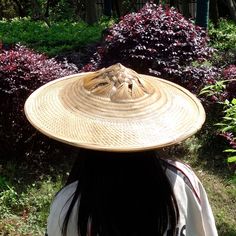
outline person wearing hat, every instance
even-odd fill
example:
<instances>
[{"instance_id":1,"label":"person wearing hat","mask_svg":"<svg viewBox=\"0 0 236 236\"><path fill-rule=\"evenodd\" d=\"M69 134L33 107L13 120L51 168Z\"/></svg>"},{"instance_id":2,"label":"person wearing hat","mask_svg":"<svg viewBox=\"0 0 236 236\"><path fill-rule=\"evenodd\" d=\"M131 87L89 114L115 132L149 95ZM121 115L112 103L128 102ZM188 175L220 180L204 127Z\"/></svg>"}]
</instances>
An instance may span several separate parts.
<instances>
[{"instance_id":1,"label":"person wearing hat","mask_svg":"<svg viewBox=\"0 0 236 236\"><path fill-rule=\"evenodd\" d=\"M65 186L57 193L51 206L47 224L47 236L54 236L155 236L159 235L174 236L216 236L217 232L213 215L205 190L201 183L190 167L181 162L168 159L158 151L162 148L179 143L197 132L205 121L205 112L199 100L187 90L176 84L156 77L140 74L118 63L114 65L95 72L89 72L72 75L45 84L30 95L25 104L25 114L32 125L46 135L61 142L78 147L79 153Z\"/></svg>"}]
</instances>

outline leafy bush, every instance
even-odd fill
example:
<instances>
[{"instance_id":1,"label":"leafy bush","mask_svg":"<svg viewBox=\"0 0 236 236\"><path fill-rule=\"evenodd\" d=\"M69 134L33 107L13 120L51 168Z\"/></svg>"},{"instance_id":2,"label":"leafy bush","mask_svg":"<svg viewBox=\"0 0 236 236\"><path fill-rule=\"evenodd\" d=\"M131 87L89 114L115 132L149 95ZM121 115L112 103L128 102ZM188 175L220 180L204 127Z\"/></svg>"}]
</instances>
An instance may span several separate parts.
<instances>
[{"instance_id":1,"label":"leafy bush","mask_svg":"<svg viewBox=\"0 0 236 236\"><path fill-rule=\"evenodd\" d=\"M20 189L15 189L17 188L4 178L0 176L0 206L1 204L0 213L0 232L6 235L44 235L45 231L49 207L56 190L59 190L60 186L61 179L58 178L58 180L55 184L49 177L31 184L24 185L24 190Z\"/></svg>"},{"instance_id":2,"label":"leafy bush","mask_svg":"<svg viewBox=\"0 0 236 236\"><path fill-rule=\"evenodd\" d=\"M233 100L231 99L236 98L236 65L231 65L227 67L223 70L223 75L226 80L228 81L227 83L227 87L226 87L228 95L228 100Z\"/></svg>"},{"instance_id":3,"label":"leafy bush","mask_svg":"<svg viewBox=\"0 0 236 236\"><path fill-rule=\"evenodd\" d=\"M232 155L234 153L236 152L236 65L231 65L221 70L221 80L217 81L214 83L203 88L200 95L207 95L203 99L205 106L209 108L208 110L211 110L210 115L208 112L208 122L213 128L213 132L212 130L213 135L220 135L225 140L227 145L223 149L227 152L231 154L231 155L228 159L228 163L236 163L236 156ZM233 168L236 170L236 166L234 164ZM209 123L209 117L211 118Z\"/></svg>"},{"instance_id":4,"label":"leafy bush","mask_svg":"<svg viewBox=\"0 0 236 236\"><path fill-rule=\"evenodd\" d=\"M213 65L220 68L224 68L228 67L233 64L236 65L236 25L234 22L226 20L227 19L221 19L218 26L214 28L213 24L210 24L209 31L210 41L210 45L216 49L217 49L217 53L214 54L214 57L210 58Z\"/></svg>"},{"instance_id":5,"label":"leafy bush","mask_svg":"<svg viewBox=\"0 0 236 236\"><path fill-rule=\"evenodd\" d=\"M210 24L209 31L209 35L211 40L210 43L213 47L221 51L230 50L236 50L236 25L234 22L226 20L227 19L221 19L217 27L214 27L213 24Z\"/></svg>"},{"instance_id":6,"label":"leafy bush","mask_svg":"<svg viewBox=\"0 0 236 236\"><path fill-rule=\"evenodd\" d=\"M190 91L195 94L199 94L202 89L203 89L205 85L208 85L215 84L219 78L221 73L221 70L215 67L210 66L210 67L204 65L196 66L190 65L192 66L186 66L183 70L181 76L182 77L179 77L177 82L186 88Z\"/></svg>"},{"instance_id":7,"label":"leafy bush","mask_svg":"<svg viewBox=\"0 0 236 236\"><path fill-rule=\"evenodd\" d=\"M35 137L35 131L27 121L23 113L24 102L31 92L43 84L57 78L71 74L76 72L78 70L71 64L65 63L59 63L54 59L48 59L45 55L39 54L23 46L18 45L13 49L8 51L4 50L0 52L0 94L1 98L0 113L0 140L1 144L0 155L2 157L21 156L25 154L32 144L36 141ZM42 145L44 139L41 139L36 135ZM39 144L38 150L40 150L40 146Z\"/></svg>"},{"instance_id":8,"label":"leafy bush","mask_svg":"<svg viewBox=\"0 0 236 236\"><path fill-rule=\"evenodd\" d=\"M215 103L216 102L222 103L226 100L232 101L231 100L235 98L236 98L236 67L235 65L231 65L227 67L220 70L220 76L218 76L222 79L209 84L212 84L207 86L203 89L202 88L201 94L207 94L207 97L211 97L211 102Z\"/></svg>"},{"instance_id":9,"label":"leafy bush","mask_svg":"<svg viewBox=\"0 0 236 236\"><path fill-rule=\"evenodd\" d=\"M194 61L200 62L209 58L214 50L207 46L208 39L205 31L185 18L173 8L164 8L148 2L139 12L129 14L123 17L118 24L116 24L109 29L105 38L105 42L104 46L100 48L92 62L83 69L88 70L95 69L119 62L141 73L156 75L165 78L173 80L181 84L183 76L188 76L186 70L190 72L190 67L186 68Z\"/></svg>"},{"instance_id":10,"label":"leafy bush","mask_svg":"<svg viewBox=\"0 0 236 236\"><path fill-rule=\"evenodd\" d=\"M0 41L2 41L4 45L15 45L16 43L20 43L25 45L36 50L36 51L45 53L50 56L54 56L62 52L70 50L74 50L82 47L85 45L96 42L101 39L102 32L111 22L102 20L98 24L93 26L89 26L82 21L73 23L67 21L51 23L50 27L47 26L45 22L37 21L32 21L28 18L20 19L16 18L9 21L4 20L0 21Z\"/></svg>"},{"instance_id":11,"label":"leafy bush","mask_svg":"<svg viewBox=\"0 0 236 236\"><path fill-rule=\"evenodd\" d=\"M219 123L215 124L219 126L220 135L226 139L230 148L224 151L230 153L230 156L228 158L228 163L234 163L236 164L236 155L233 153L236 153L236 98L233 98L231 102L227 100L225 100L224 105L224 115ZM234 167L233 165L235 173L236 171L236 166L235 164Z\"/></svg>"},{"instance_id":12,"label":"leafy bush","mask_svg":"<svg viewBox=\"0 0 236 236\"><path fill-rule=\"evenodd\" d=\"M228 158L228 162L231 163L235 163L234 167L234 171L236 171L236 154L235 156L236 148L236 65L230 65L230 66L224 69L223 71L223 75L226 80L225 93L227 94L227 98L224 102L223 112L224 114L220 122L218 125L220 129L221 135L227 140L230 147L230 149L224 150L230 154L232 154Z\"/></svg>"}]
</instances>

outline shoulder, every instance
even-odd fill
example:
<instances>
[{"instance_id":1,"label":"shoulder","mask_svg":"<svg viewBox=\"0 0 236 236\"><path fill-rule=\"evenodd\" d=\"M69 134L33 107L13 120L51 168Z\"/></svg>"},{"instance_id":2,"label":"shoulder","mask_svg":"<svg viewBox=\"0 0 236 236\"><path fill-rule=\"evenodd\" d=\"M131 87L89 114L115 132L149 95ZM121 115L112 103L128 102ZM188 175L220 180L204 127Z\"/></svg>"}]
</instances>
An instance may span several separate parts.
<instances>
[{"instance_id":1,"label":"shoulder","mask_svg":"<svg viewBox=\"0 0 236 236\"><path fill-rule=\"evenodd\" d=\"M77 189L78 181L76 181L71 183L70 184L65 186L56 194L55 199L60 198L60 196L66 196L73 195L75 191L76 187Z\"/></svg>"},{"instance_id":2,"label":"shoulder","mask_svg":"<svg viewBox=\"0 0 236 236\"><path fill-rule=\"evenodd\" d=\"M200 201L200 191L199 187L200 181L190 166L182 162L173 160L165 159L161 159L161 162L164 169L171 182L173 182L173 178L177 178L182 180L181 182L185 185L189 187L192 191L196 198Z\"/></svg>"},{"instance_id":3,"label":"shoulder","mask_svg":"<svg viewBox=\"0 0 236 236\"><path fill-rule=\"evenodd\" d=\"M52 203L50 211L52 212L58 209L62 206L67 206L71 201L73 197L77 187L78 183L78 181L75 181L70 184L65 186L56 194Z\"/></svg>"},{"instance_id":4,"label":"shoulder","mask_svg":"<svg viewBox=\"0 0 236 236\"><path fill-rule=\"evenodd\" d=\"M78 184L78 181L76 181L72 183L63 187L56 195L51 205L50 209L50 213L47 220L47 229L48 235L61 235L61 230L64 220L66 214L68 210L72 200ZM73 230L73 232L69 234L67 235L76 235ZM73 220L73 221L68 223L75 224L74 219ZM74 229L73 226L72 229Z\"/></svg>"}]
</instances>

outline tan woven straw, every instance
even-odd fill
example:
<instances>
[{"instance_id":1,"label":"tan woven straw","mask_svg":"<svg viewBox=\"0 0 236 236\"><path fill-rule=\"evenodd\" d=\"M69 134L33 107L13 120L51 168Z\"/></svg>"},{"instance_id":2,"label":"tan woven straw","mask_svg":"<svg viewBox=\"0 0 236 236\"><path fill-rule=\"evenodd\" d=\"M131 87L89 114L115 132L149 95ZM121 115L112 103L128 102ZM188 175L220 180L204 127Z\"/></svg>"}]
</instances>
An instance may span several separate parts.
<instances>
[{"instance_id":1,"label":"tan woven straw","mask_svg":"<svg viewBox=\"0 0 236 236\"><path fill-rule=\"evenodd\" d=\"M32 125L37 129L49 137L68 144L84 148L107 151L122 152L138 151L158 148L178 143L192 135L200 129L205 120L205 112L200 102L195 96L185 89L173 83L156 77L139 74L119 64L94 72L81 73L61 78L46 84L35 91L27 100L25 104L25 114Z\"/></svg>"}]
</instances>

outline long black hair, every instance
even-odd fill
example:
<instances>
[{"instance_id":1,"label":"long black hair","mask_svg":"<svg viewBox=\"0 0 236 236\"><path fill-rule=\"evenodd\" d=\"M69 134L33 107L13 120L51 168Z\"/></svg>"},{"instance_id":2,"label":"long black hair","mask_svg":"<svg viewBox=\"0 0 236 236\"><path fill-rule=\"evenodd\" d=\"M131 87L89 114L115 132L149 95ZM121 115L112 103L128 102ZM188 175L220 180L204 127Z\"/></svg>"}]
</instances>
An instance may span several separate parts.
<instances>
[{"instance_id":1,"label":"long black hair","mask_svg":"<svg viewBox=\"0 0 236 236\"><path fill-rule=\"evenodd\" d=\"M78 228L79 236L86 236L89 222L90 222L90 236L145 236L143 235L154 236L163 235L168 228L169 235L175 235L175 231L179 216L178 206L173 191L159 159L154 151L150 151L133 153L117 153L101 152L81 149L77 160L74 165L67 181L67 185L78 180L78 184L63 223L62 232L63 236L66 236L68 223L74 206L78 198L80 198L78 206Z\"/></svg>"}]
</instances>

